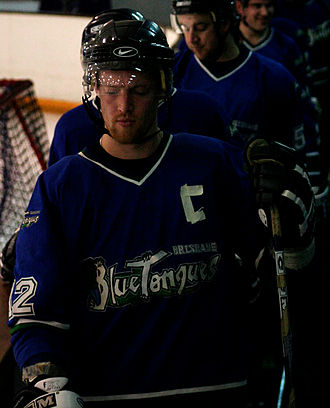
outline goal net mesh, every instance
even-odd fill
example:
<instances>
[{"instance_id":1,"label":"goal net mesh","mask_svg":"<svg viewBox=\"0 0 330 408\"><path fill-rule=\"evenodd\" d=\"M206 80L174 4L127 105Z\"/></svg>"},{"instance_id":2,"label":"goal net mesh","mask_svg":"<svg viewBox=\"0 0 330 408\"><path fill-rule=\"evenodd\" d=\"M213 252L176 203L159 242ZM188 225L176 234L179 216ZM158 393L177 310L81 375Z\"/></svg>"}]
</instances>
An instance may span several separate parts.
<instances>
[{"instance_id":1,"label":"goal net mesh","mask_svg":"<svg viewBox=\"0 0 330 408\"><path fill-rule=\"evenodd\" d=\"M0 251L23 220L25 211L38 176L41 172L47 168L47 164L49 149L49 141L44 117L35 95L33 83L29 80L0 80Z\"/></svg>"}]
</instances>

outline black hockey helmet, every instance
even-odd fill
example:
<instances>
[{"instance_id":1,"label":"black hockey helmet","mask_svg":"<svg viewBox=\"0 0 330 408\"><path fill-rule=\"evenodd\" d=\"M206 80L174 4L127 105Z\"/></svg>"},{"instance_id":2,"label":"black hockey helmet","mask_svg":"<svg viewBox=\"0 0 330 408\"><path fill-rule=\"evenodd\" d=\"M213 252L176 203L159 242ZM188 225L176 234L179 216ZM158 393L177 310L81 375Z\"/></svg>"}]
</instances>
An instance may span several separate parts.
<instances>
[{"instance_id":1,"label":"black hockey helmet","mask_svg":"<svg viewBox=\"0 0 330 408\"><path fill-rule=\"evenodd\" d=\"M237 16L234 1L232 0L172 0L171 20L172 26L175 30L175 31L180 32L179 26L177 22L176 16L181 14L206 13L210 13L215 24L216 23L220 23L228 20L233 21L237 20Z\"/></svg>"},{"instance_id":2,"label":"black hockey helmet","mask_svg":"<svg viewBox=\"0 0 330 408\"><path fill-rule=\"evenodd\" d=\"M86 26L83 31L82 36L80 57L81 55L81 63L84 70L85 68L85 53L88 48L95 39L98 34L100 29L103 25L111 20L117 21L124 20L140 20L142 21L146 18L139 11L128 8L119 8L117 9L112 9L103 11L100 13L95 15Z\"/></svg>"},{"instance_id":3,"label":"black hockey helmet","mask_svg":"<svg viewBox=\"0 0 330 408\"><path fill-rule=\"evenodd\" d=\"M146 19L142 20L126 20L116 21L112 19L102 26L94 40L89 42L90 45L84 51L84 63L85 67L84 80L84 84L87 88L87 92L94 89L98 76L98 72L105 69L114 70L127 70L152 71L157 72L160 77L163 91L168 95L172 92L172 68L174 61L174 52L169 46L165 35L161 28L154 22Z\"/></svg>"}]
</instances>

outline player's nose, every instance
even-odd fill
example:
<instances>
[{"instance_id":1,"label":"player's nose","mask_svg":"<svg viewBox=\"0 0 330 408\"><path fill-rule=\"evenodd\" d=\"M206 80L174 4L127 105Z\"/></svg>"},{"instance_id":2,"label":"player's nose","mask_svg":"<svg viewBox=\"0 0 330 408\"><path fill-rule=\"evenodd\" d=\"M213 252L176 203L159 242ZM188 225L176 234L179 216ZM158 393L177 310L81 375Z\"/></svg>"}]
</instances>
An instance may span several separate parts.
<instances>
[{"instance_id":1,"label":"player's nose","mask_svg":"<svg viewBox=\"0 0 330 408\"><path fill-rule=\"evenodd\" d=\"M190 28L188 32L187 30L186 37L186 41L189 43L195 44L196 43L199 41L199 37L194 28Z\"/></svg>"},{"instance_id":2,"label":"player's nose","mask_svg":"<svg viewBox=\"0 0 330 408\"><path fill-rule=\"evenodd\" d=\"M260 8L260 13L263 17L267 17L270 13L270 10L268 6L265 5Z\"/></svg>"},{"instance_id":3,"label":"player's nose","mask_svg":"<svg viewBox=\"0 0 330 408\"><path fill-rule=\"evenodd\" d=\"M132 110L133 105L132 98L128 92L124 90L120 93L120 94L117 99L117 106L118 110L122 113L124 113Z\"/></svg>"}]
</instances>

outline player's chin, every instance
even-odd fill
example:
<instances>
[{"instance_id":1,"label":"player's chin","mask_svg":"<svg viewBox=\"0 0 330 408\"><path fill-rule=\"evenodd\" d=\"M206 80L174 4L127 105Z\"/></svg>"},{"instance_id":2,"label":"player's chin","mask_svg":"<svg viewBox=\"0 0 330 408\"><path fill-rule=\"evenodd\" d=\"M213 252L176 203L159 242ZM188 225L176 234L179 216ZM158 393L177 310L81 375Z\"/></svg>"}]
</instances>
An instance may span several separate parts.
<instances>
[{"instance_id":1,"label":"player's chin","mask_svg":"<svg viewBox=\"0 0 330 408\"><path fill-rule=\"evenodd\" d=\"M195 49L194 54L198 59L202 61L206 59L207 59L210 54L209 51L204 48L197 48L199 49Z\"/></svg>"},{"instance_id":2,"label":"player's chin","mask_svg":"<svg viewBox=\"0 0 330 408\"><path fill-rule=\"evenodd\" d=\"M139 133L135 127L126 128L128 127L117 130L113 130L111 134L112 137L121 144L135 144L137 140L141 139L140 138Z\"/></svg>"},{"instance_id":3,"label":"player's chin","mask_svg":"<svg viewBox=\"0 0 330 408\"><path fill-rule=\"evenodd\" d=\"M263 30L267 28L269 26L270 22L271 21L267 19L263 19L258 21L257 26L260 29L258 30Z\"/></svg>"}]
</instances>

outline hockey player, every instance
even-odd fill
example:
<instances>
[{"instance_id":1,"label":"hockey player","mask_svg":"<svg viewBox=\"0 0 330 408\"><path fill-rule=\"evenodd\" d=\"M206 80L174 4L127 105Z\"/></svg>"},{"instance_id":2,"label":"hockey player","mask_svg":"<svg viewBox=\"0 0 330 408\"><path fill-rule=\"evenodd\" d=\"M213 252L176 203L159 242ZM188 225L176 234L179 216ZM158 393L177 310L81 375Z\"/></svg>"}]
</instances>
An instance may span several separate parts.
<instances>
[{"instance_id":1,"label":"hockey player","mask_svg":"<svg viewBox=\"0 0 330 408\"><path fill-rule=\"evenodd\" d=\"M292 38L273 27L271 25L275 10L275 0L235 0L237 11L240 17L239 28L243 43L249 50L254 51L279 62L287 68L309 95L306 62L303 53Z\"/></svg>"},{"instance_id":2,"label":"hockey player","mask_svg":"<svg viewBox=\"0 0 330 408\"><path fill-rule=\"evenodd\" d=\"M184 133L172 135L162 131L157 124L157 106L172 90L171 69L173 54L161 29L152 21L110 21L103 26L89 51L85 75L85 91L99 96L105 131L99 142L78 154L63 158L40 175L18 235L15 279L11 295L9 324L12 330L12 345L26 385L16 398L16 408L27 406L56 406L60 408L90 407L141 404L149 406L172 403L204 402L209 406L245 407L248 337L246 332L249 284L255 272L255 260L261 248L258 242L255 201L247 175L243 168L241 150L220 140ZM271 144L253 157L251 176L256 187L258 203L264 206L276 202L284 219L283 232L286 259L294 270L302 272L313 260L313 197L305 170L296 168L296 155L284 146ZM308 211L303 213L291 195L281 193L293 190ZM305 228L299 232L301 222Z\"/></svg>"},{"instance_id":3,"label":"hockey player","mask_svg":"<svg viewBox=\"0 0 330 408\"><path fill-rule=\"evenodd\" d=\"M230 120L217 104L216 100L210 96L195 90L185 90L173 88L172 94L160 102L158 117L159 128L173 133L184 132L204 135L222 139L236 143L242 143L237 135L231 134L229 128ZM64 156L77 153L86 146L101 138L103 122L98 111L98 97L94 100L85 100L83 104L63 114L56 125L50 149L49 166ZM105 11L93 17L83 31L81 49L81 61L84 69L84 52L89 48L101 26L110 20L143 20L144 16L138 11L126 8Z\"/></svg>"}]
</instances>

